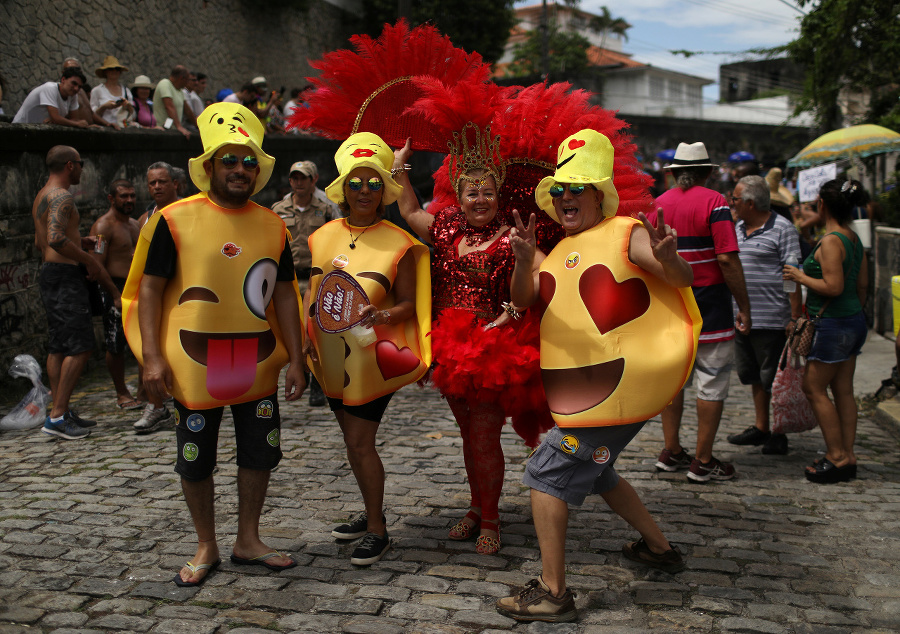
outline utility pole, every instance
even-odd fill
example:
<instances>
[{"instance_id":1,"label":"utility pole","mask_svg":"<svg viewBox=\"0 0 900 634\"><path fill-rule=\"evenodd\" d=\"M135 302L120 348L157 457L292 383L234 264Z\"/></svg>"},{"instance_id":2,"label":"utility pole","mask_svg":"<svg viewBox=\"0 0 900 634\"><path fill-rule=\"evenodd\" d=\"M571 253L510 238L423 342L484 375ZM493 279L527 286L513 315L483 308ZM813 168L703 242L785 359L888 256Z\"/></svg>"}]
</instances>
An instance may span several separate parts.
<instances>
[{"instance_id":1,"label":"utility pole","mask_svg":"<svg viewBox=\"0 0 900 634\"><path fill-rule=\"evenodd\" d=\"M549 40L548 13L547 0L542 0L542 9L540 25L541 37L541 71L543 82L549 82Z\"/></svg>"},{"instance_id":2,"label":"utility pole","mask_svg":"<svg viewBox=\"0 0 900 634\"><path fill-rule=\"evenodd\" d=\"M398 0L397 7L398 5L397 12L398 18L405 18L409 21L410 13L410 0Z\"/></svg>"}]
</instances>

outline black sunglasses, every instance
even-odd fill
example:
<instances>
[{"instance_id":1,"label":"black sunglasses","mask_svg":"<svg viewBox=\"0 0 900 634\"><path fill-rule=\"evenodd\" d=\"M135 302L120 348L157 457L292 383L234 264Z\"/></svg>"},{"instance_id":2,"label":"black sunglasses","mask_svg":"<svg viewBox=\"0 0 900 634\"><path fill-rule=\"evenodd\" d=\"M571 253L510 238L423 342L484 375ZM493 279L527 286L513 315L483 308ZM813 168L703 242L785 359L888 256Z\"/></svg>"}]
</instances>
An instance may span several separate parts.
<instances>
[{"instance_id":1,"label":"black sunglasses","mask_svg":"<svg viewBox=\"0 0 900 634\"><path fill-rule=\"evenodd\" d=\"M258 159L252 155L245 156L240 160L235 154L227 153L220 157L212 157L216 160L220 160L225 168L231 169L235 167L238 163L240 161L245 169L249 171L255 170L259 163Z\"/></svg>"}]
</instances>

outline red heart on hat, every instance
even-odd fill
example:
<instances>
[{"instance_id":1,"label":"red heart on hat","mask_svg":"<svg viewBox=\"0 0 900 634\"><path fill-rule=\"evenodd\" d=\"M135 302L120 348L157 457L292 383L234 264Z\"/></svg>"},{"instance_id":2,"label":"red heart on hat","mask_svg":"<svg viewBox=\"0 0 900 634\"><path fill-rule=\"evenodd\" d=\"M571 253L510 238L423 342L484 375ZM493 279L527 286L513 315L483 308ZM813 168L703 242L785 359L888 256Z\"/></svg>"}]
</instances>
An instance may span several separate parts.
<instances>
[{"instance_id":1,"label":"red heart on hat","mask_svg":"<svg viewBox=\"0 0 900 634\"><path fill-rule=\"evenodd\" d=\"M618 283L609 268L601 264L596 264L587 269L579 279L579 293L590 315L602 335L639 317L650 308L650 295L645 283L640 278L632 278Z\"/></svg>"},{"instance_id":2,"label":"red heart on hat","mask_svg":"<svg viewBox=\"0 0 900 634\"><path fill-rule=\"evenodd\" d=\"M376 360L380 371L385 381L410 373L418 367L420 362L409 347L398 348L392 341L383 340L376 342Z\"/></svg>"},{"instance_id":3,"label":"red heart on hat","mask_svg":"<svg viewBox=\"0 0 900 634\"><path fill-rule=\"evenodd\" d=\"M570 150L574 150L583 146L587 143L582 140L573 139L569 141L568 146Z\"/></svg>"}]
</instances>

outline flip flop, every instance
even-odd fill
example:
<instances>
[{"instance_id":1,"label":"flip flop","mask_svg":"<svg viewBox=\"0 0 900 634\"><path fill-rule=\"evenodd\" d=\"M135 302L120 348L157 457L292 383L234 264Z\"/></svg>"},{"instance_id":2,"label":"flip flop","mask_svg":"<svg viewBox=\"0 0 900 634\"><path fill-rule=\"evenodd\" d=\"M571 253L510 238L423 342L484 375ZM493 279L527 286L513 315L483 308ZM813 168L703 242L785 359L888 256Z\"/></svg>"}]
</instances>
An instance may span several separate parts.
<instances>
[{"instance_id":1,"label":"flip flop","mask_svg":"<svg viewBox=\"0 0 900 634\"><path fill-rule=\"evenodd\" d=\"M279 571L295 567L298 563L292 559L289 565L278 566L270 563L266 560L276 557L285 557L287 556L277 551L273 551L254 558L245 559L232 554L230 557L231 562L237 565L260 565L274 571Z\"/></svg>"},{"instance_id":2,"label":"flip flop","mask_svg":"<svg viewBox=\"0 0 900 634\"><path fill-rule=\"evenodd\" d=\"M118 408L124 410L132 410L139 409L144 407L145 403L137 399L133 398L133 399L116 404Z\"/></svg>"},{"instance_id":3,"label":"flip flop","mask_svg":"<svg viewBox=\"0 0 900 634\"><path fill-rule=\"evenodd\" d=\"M190 562L186 562L185 566L195 574L199 571L204 570L209 572L196 582L187 582L181 579L180 573L177 573L173 579L173 582L177 585L183 587L196 587L202 585L211 574L218 568L221 563L221 560L217 560L211 564L206 564L194 565Z\"/></svg>"}]
</instances>

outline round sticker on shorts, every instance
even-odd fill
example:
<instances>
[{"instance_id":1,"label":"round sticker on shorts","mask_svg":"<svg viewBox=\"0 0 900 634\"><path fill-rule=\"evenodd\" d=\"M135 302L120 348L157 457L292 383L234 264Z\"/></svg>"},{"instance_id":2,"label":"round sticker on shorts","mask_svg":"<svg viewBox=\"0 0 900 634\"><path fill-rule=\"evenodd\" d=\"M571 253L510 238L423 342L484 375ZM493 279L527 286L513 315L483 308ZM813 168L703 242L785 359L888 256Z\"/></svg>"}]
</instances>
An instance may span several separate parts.
<instances>
[{"instance_id":1,"label":"round sticker on shorts","mask_svg":"<svg viewBox=\"0 0 900 634\"><path fill-rule=\"evenodd\" d=\"M594 450L592 457L593 461L598 464L604 464L609 461L610 457L610 452L608 448L603 446Z\"/></svg>"},{"instance_id":2,"label":"round sticker on shorts","mask_svg":"<svg viewBox=\"0 0 900 634\"><path fill-rule=\"evenodd\" d=\"M266 437L267 442L273 447L277 447L279 445L280 437L279 429L273 429Z\"/></svg>"},{"instance_id":3,"label":"round sticker on shorts","mask_svg":"<svg viewBox=\"0 0 900 634\"><path fill-rule=\"evenodd\" d=\"M180 413L178 409L173 407L174 411L174 415L175 425L177 426L180 422Z\"/></svg>"},{"instance_id":4,"label":"round sticker on shorts","mask_svg":"<svg viewBox=\"0 0 900 634\"><path fill-rule=\"evenodd\" d=\"M570 454L574 454L578 451L579 443L578 438L572 435L565 435L560 442L560 446L563 451Z\"/></svg>"},{"instance_id":5,"label":"round sticker on shorts","mask_svg":"<svg viewBox=\"0 0 900 634\"><path fill-rule=\"evenodd\" d=\"M183 457L188 461L193 461L197 459L199 452L198 446L193 443L186 443L183 448Z\"/></svg>"},{"instance_id":6,"label":"round sticker on shorts","mask_svg":"<svg viewBox=\"0 0 900 634\"><path fill-rule=\"evenodd\" d=\"M189 430L193 432L198 432L202 430L205 426L205 419L202 415L198 413L194 413L189 416L186 420L186 425Z\"/></svg>"}]
</instances>

